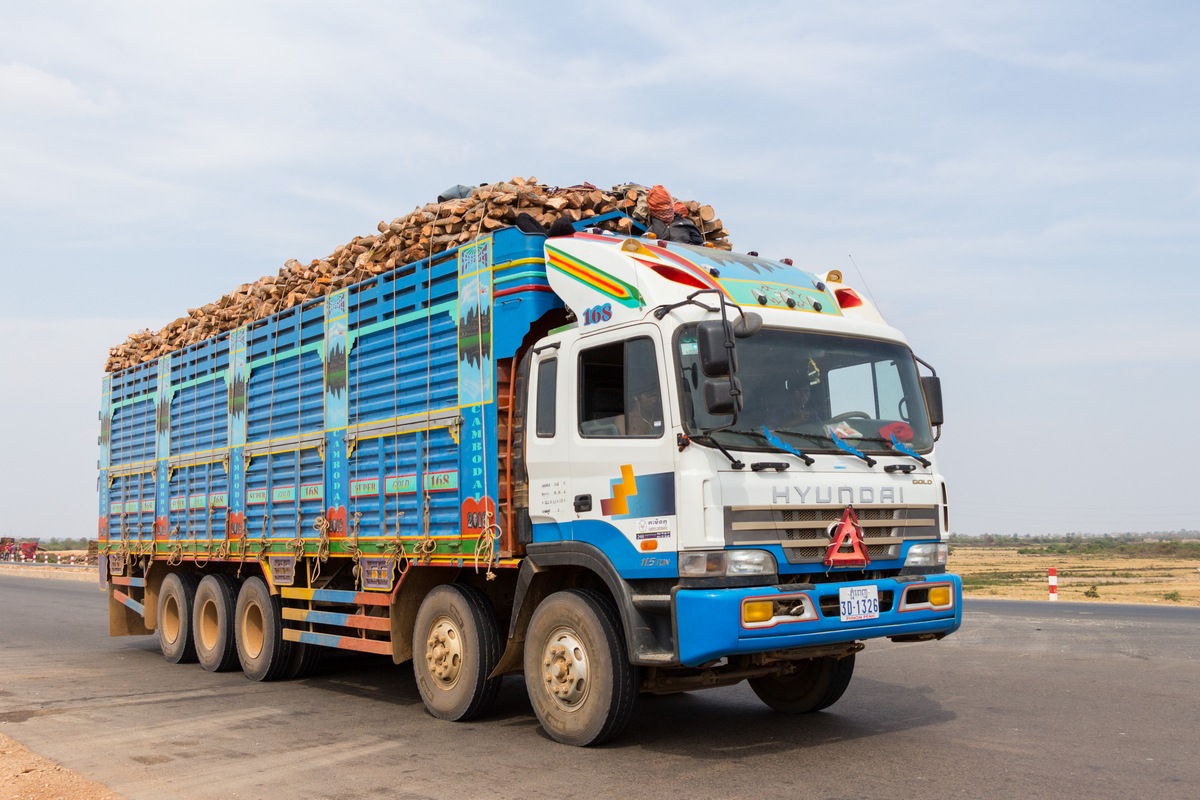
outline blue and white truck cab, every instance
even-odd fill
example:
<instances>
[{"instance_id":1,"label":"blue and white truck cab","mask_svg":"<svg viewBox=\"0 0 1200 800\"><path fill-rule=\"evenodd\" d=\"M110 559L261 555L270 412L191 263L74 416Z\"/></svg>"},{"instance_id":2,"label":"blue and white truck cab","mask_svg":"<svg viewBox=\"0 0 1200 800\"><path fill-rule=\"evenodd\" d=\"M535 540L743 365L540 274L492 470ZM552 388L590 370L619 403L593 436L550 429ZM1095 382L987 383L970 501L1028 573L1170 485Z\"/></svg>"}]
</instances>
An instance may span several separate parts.
<instances>
[{"instance_id":1,"label":"blue and white truck cab","mask_svg":"<svg viewBox=\"0 0 1200 800\"><path fill-rule=\"evenodd\" d=\"M835 272L815 276L786 262L640 238L579 234L545 243L549 284L574 315L573 323L543 338L530 349L524 451L530 528L526 572L575 562L602 574L620 612L629 660L643 669L642 690L663 692L749 680L766 703L785 711L811 711L830 705L843 693L864 640L883 637L906 641L943 638L961 625L961 581L946 571L948 494L934 461L935 433L942 421L939 380L922 374L905 338Z\"/></svg>"}]
</instances>

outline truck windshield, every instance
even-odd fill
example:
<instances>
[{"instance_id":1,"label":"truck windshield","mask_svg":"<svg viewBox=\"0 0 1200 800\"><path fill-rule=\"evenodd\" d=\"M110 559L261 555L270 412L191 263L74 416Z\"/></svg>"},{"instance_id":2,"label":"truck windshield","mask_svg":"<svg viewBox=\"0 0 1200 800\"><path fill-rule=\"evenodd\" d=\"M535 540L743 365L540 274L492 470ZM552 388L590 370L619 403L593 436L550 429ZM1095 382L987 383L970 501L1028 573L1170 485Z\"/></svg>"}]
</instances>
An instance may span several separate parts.
<instances>
[{"instance_id":1,"label":"truck windshield","mask_svg":"<svg viewBox=\"0 0 1200 800\"><path fill-rule=\"evenodd\" d=\"M770 449L763 436L763 428L804 452L837 451L835 437L865 453L894 453L897 441L918 452L929 451L933 443L914 357L906 347L897 343L801 331L764 328L751 338L736 340L737 376L743 388L744 406L732 428L712 434L724 446L751 450ZM730 422L730 416L713 416L706 411L695 326L683 327L676 339L678 374L684 424L689 434L701 434Z\"/></svg>"}]
</instances>

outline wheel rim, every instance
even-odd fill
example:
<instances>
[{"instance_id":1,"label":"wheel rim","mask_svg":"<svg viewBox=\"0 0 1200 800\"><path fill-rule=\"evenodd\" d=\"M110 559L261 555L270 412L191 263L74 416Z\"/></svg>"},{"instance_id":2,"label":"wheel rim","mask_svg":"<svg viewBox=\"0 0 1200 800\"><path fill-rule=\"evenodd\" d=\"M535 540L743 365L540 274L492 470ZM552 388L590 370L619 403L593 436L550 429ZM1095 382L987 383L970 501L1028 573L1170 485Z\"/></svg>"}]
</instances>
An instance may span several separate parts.
<instances>
[{"instance_id":1,"label":"wheel rim","mask_svg":"<svg viewBox=\"0 0 1200 800\"><path fill-rule=\"evenodd\" d=\"M255 603L249 603L242 614L242 627L241 640L247 656L252 659L256 659L261 654L265 638L263 616L261 608Z\"/></svg>"},{"instance_id":2,"label":"wheel rim","mask_svg":"<svg viewBox=\"0 0 1200 800\"><path fill-rule=\"evenodd\" d=\"M457 625L449 617L441 616L436 619L429 632L425 657L431 674L441 689L451 689L457 682L462 672L462 635Z\"/></svg>"},{"instance_id":3,"label":"wheel rim","mask_svg":"<svg viewBox=\"0 0 1200 800\"><path fill-rule=\"evenodd\" d=\"M203 648L209 651L215 647L220 629L220 623L216 603L208 599L202 604L200 612L200 622L197 633Z\"/></svg>"},{"instance_id":4,"label":"wheel rim","mask_svg":"<svg viewBox=\"0 0 1200 800\"><path fill-rule=\"evenodd\" d=\"M567 628L558 628L548 637L543 653L543 680L551 698L558 707L566 711L573 711L579 708L587 698L591 687L588 678L588 654L582 642L574 631Z\"/></svg>"},{"instance_id":5,"label":"wheel rim","mask_svg":"<svg viewBox=\"0 0 1200 800\"><path fill-rule=\"evenodd\" d=\"M163 606L162 635L168 643L174 643L178 639L180 631L180 612L178 602L174 595L167 595L164 600Z\"/></svg>"}]
</instances>

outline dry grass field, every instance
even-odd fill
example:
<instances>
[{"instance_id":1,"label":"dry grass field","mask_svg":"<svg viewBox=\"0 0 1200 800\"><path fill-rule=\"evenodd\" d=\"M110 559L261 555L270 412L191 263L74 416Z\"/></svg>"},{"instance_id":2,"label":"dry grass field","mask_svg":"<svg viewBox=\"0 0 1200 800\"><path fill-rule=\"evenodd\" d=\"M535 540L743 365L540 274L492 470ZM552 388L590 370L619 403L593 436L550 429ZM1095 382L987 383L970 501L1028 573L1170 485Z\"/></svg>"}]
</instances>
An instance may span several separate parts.
<instances>
[{"instance_id":1,"label":"dry grass field","mask_svg":"<svg viewBox=\"0 0 1200 800\"><path fill-rule=\"evenodd\" d=\"M1200 561L1194 559L1129 557L1110 554L1021 554L1016 547L984 547L953 546L948 570L963 576L965 596L1019 599L1048 599L1048 568L1056 567L1058 575L1058 594L1062 601L1145 603L1200 606Z\"/></svg>"}]
</instances>

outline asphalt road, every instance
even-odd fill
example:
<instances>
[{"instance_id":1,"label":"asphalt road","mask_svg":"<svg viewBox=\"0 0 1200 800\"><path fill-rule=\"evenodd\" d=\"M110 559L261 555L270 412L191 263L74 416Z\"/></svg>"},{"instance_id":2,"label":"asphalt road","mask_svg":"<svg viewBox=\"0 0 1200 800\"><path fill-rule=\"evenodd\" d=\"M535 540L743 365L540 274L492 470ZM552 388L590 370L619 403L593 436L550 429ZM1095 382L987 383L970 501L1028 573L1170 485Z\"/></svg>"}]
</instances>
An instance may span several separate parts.
<instances>
[{"instance_id":1,"label":"asphalt road","mask_svg":"<svg viewBox=\"0 0 1200 800\"><path fill-rule=\"evenodd\" d=\"M104 596L90 584L0 575L0 731L134 800L170 798L714 798L1195 798L1200 791L1200 761L1196 754L1200 705L1200 608L968 600L962 631L939 643L871 643L858 658L857 673L845 697L826 712L794 719L771 712L744 685L667 697L643 697L638 715L622 740L603 748L577 749L556 744L540 733L519 678L506 679L499 713L483 721L457 725L438 721L423 712L410 669L377 658L334 655L315 678L289 683L251 683L239 673L208 674L195 665L173 666L161 658L155 637L108 638Z\"/></svg>"}]
</instances>

